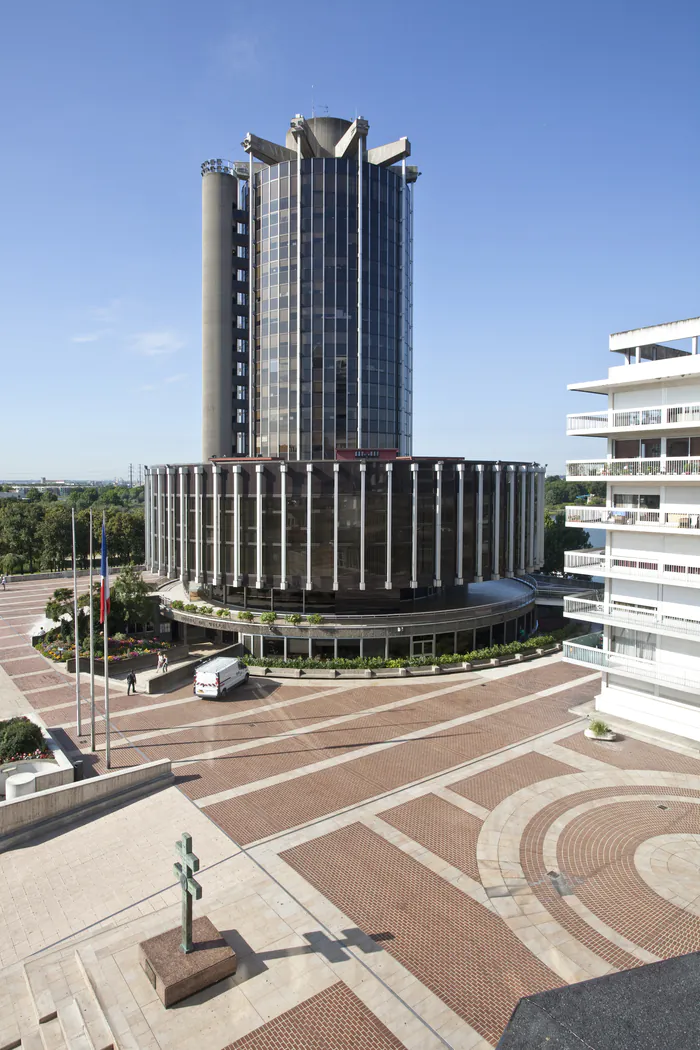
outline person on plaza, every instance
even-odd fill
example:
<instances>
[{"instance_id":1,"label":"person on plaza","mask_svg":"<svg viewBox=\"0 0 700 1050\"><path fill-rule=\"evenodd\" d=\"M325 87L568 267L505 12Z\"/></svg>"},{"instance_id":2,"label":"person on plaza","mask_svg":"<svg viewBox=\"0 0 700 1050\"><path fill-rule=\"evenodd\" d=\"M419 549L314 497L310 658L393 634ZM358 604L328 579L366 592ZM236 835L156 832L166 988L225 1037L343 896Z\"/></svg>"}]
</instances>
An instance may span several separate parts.
<instances>
[{"instance_id":1,"label":"person on plaza","mask_svg":"<svg viewBox=\"0 0 700 1050\"><path fill-rule=\"evenodd\" d=\"M162 656L162 667L163 673L167 672L168 668L168 659L167 654L163 653Z\"/></svg>"},{"instance_id":2,"label":"person on plaza","mask_svg":"<svg viewBox=\"0 0 700 1050\"><path fill-rule=\"evenodd\" d=\"M159 651L157 658L157 672L160 672L162 667L163 659L163 653Z\"/></svg>"},{"instance_id":3,"label":"person on plaza","mask_svg":"<svg viewBox=\"0 0 700 1050\"><path fill-rule=\"evenodd\" d=\"M133 692L134 694L136 691L136 677L135 673L132 669L127 675L126 679L127 685L127 695Z\"/></svg>"},{"instance_id":4,"label":"person on plaza","mask_svg":"<svg viewBox=\"0 0 700 1050\"><path fill-rule=\"evenodd\" d=\"M0 582L2 586L4 592L6 588L7 578L5 574L3 574L0 578Z\"/></svg>"}]
</instances>

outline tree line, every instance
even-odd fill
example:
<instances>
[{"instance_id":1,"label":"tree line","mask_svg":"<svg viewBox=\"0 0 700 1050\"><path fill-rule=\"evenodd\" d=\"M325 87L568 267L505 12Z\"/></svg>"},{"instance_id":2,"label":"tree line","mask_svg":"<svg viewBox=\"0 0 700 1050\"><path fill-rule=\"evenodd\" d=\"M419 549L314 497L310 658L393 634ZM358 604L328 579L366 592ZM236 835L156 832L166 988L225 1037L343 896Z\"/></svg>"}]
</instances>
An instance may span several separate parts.
<instances>
[{"instance_id":1,"label":"tree line","mask_svg":"<svg viewBox=\"0 0 700 1050\"><path fill-rule=\"evenodd\" d=\"M72 565L72 507L65 501L37 499L0 499L0 565L4 573L13 574L41 571L63 571ZM142 563L145 557L144 542L144 513L141 507L106 506L105 510L107 542L110 564ZM79 567L87 569L89 562L89 508L76 511L76 547ZM93 548L96 558L100 556L102 512L95 509L93 524Z\"/></svg>"},{"instance_id":2,"label":"tree line","mask_svg":"<svg viewBox=\"0 0 700 1050\"><path fill-rule=\"evenodd\" d=\"M569 482L560 476L550 475L545 477L545 505L550 508L575 503L578 497L591 495L596 502L601 501L604 505L606 494L606 482L589 482L585 483Z\"/></svg>"}]
</instances>

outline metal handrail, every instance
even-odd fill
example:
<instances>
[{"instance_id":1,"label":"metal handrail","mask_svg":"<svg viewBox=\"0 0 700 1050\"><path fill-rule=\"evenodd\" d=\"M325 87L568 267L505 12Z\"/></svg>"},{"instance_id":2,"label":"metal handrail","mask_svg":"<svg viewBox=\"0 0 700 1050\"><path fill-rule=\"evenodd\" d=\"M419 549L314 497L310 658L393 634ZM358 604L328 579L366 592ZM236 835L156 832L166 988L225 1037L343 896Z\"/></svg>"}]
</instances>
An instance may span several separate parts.
<instances>
[{"instance_id":1,"label":"metal handrail","mask_svg":"<svg viewBox=\"0 0 700 1050\"><path fill-rule=\"evenodd\" d=\"M696 694L700 694L700 672L692 670L680 673L674 664L658 662L600 649L587 644L587 640L591 635L563 642L563 659L581 664L594 666L607 671L666 685Z\"/></svg>"},{"instance_id":2,"label":"metal handrail","mask_svg":"<svg viewBox=\"0 0 700 1050\"><path fill-rule=\"evenodd\" d=\"M652 426L670 426L700 423L700 403L683 403L675 405L645 406L639 408L618 410L612 409L604 412L567 414L567 431L577 431L618 429L637 429Z\"/></svg>"},{"instance_id":3,"label":"metal handrail","mask_svg":"<svg viewBox=\"0 0 700 1050\"><path fill-rule=\"evenodd\" d=\"M689 617L672 616L656 608L632 608L627 605L617 605L614 601L606 603L603 599L601 592L591 591L580 595L570 595L564 598L564 615L576 616L589 614L601 620L610 620L617 624L627 625L655 632L671 631L692 637L700 637L700 621Z\"/></svg>"}]
</instances>

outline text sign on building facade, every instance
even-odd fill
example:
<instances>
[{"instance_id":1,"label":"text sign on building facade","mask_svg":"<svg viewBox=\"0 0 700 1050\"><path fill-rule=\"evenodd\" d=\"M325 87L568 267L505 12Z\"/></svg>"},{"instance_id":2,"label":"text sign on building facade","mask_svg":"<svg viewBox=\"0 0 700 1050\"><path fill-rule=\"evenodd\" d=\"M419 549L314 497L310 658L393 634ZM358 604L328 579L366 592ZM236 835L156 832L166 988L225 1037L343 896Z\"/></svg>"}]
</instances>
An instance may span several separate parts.
<instances>
[{"instance_id":1,"label":"text sign on building facade","mask_svg":"<svg viewBox=\"0 0 700 1050\"><path fill-rule=\"evenodd\" d=\"M385 461L390 460L396 460L398 453L398 449L336 449L336 459L341 460L376 459Z\"/></svg>"}]
</instances>

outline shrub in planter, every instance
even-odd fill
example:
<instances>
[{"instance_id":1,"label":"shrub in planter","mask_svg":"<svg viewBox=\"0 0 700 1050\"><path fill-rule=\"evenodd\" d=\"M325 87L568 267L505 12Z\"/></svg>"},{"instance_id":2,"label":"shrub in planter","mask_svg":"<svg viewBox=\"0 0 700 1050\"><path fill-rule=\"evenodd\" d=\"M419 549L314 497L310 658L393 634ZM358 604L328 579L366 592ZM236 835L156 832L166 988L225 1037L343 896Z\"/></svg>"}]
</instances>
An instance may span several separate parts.
<instances>
[{"instance_id":1,"label":"shrub in planter","mask_svg":"<svg viewBox=\"0 0 700 1050\"><path fill-rule=\"evenodd\" d=\"M285 617L286 622L294 626L298 625L302 622L302 618L300 614L296 613L291 613Z\"/></svg>"},{"instance_id":2,"label":"shrub in planter","mask_svg":"<svg viewBox=\"0 0 700 1050\"><path fill-rule=\"evenodd\" d=\"M589 730L596 736L604 736L610 733L611 731L610 727L601 719L594 719L589 724Z\"/></svg>"},{"instance_id":3,"label":"shrub in planter","mask_svg":"<svg viewBox=\"0 0 700 1050\"><path fill-rule=\"evenodd\" d=\"M210 616L214 614L214 610L212 606L207 605L203 605L198 607L195 606L196 611L201 615Z\"/></svg>"},{"instance_id":4,"label":"shrub in planter","mask_svg":"<svg viewBox=\"0 0 700 1050\"><path fill-rule=\"evenodd\" d=\"M0 761L7 762L17 757L44 751L43 737L39 726L25 717L19 717L0 724Z\"/></svg>"},{"instance_id":5,"label":"shrub in planter","mask_svg":"<svg viewBox=\"0 0 700 1050\"><path fill-rule=\"evenodd\" d=\"M246 610L240 610L237 615L238 620L246 622L251 622L254 618L252 613Z\"/></svg>"},{"instance_id":6,"label":"shrub in planter","mask_svg":"<svg viewBox=\"0 0 700 1050\"><path fill-rule=\"evenodd\" d=\"M324 620L323 616L317 613L313 613L307 616L307 623L314 625L319 625L323 624Z\"/></svg>"},{"instance_id":7,"label":"shrub in planter","mask_svg":"<svg viewBox=\"0 0 700 1050\"><path fill-rule=\"evenodd\" d=\"M178 610L184 610L184 602L180 600L174 600L170 603L172 608Z\"/></svg>"},{"instance_id":8,"label":"shrub in planter","mask_svg":"<svg viewBox=\"0 0 700 1050\"><path fill-rule=\"evenodd\" d=\"M216 616L220 618L230 618L230 611L227 609L220 608L216 610Z\"/></svg>"},{"instance_id":9,"label":"shrub in planter","mask_svg":"<svg viewBox=\"0 0 700 1050\"><path fill-rule=\"evenodd\" d=\"M266 624L272 624L276 622L277 618L277 614L273 611L266 611L261 614L259 618L261 623Z\"/></svg>"}]
</instances>

